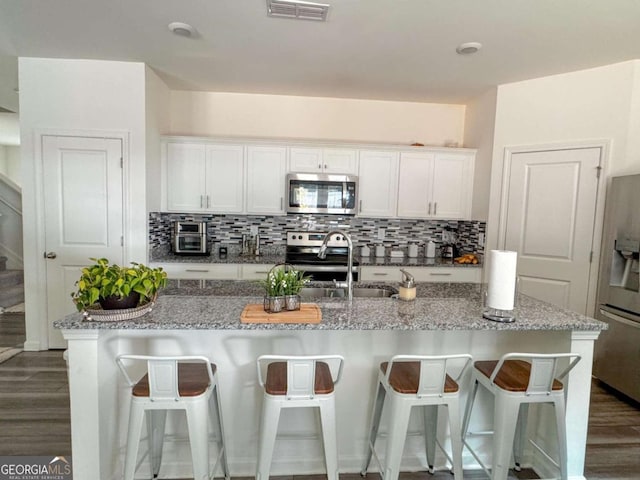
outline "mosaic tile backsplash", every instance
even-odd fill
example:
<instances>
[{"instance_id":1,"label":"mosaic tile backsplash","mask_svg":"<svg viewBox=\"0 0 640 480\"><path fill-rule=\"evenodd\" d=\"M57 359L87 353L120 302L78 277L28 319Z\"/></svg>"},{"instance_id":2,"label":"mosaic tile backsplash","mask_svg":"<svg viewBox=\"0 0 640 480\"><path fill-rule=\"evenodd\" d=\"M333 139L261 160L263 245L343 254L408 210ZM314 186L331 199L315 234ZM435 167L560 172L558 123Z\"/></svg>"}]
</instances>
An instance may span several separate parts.
<instances>
[{"instance_id":1,"label":"mosaic tile backsplash","mask_svg":"<svg viewBox=\"0 0 640 480\"><path fill-rule=\"evenodd\" d=\"M456 243L460 252L482 252L483 248L479 244L479 236L485 234L486 222L476 221L366 218L331 215L295 215L273 216L237 215L209 215L150 212L149 217L149 251L169 249L171 240L171 227L173 221L207 221L209 240L215 244L233 247L240 245L243 234L249 234L251 226L257 226L262 246L283 248L286 243L286 232L295 230L326 231L339 228L349 232L355 245L376 245L383 244L387 247L405 249L410 242L417 242L423 255L424 244L430 239L441 244L443 232L448 230L456 234ZM378 231L381 228L385 229L385 240L378 240Z\"/></svg>"}]
</instances>

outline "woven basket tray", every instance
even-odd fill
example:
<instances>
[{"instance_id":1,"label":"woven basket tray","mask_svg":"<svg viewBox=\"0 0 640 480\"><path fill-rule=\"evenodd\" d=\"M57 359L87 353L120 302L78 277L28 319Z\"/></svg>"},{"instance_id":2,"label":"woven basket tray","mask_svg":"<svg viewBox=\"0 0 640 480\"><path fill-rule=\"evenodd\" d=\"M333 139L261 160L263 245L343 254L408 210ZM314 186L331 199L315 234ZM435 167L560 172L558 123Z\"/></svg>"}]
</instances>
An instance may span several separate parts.
<instances>
[{"instance_id":1,"label":"woven basket tray","mask_svg":"<svg viewBox=\"0 0 640 480\"><path fill-rule=\"evenodd\" d=\"M103 310L99 304L92 305L93 309L86 309L83 313L84 319L88 321L99 321L110 322L130 320L140 317L150 312L154 307L157 296L153 296L155 297L150 301L137 307L128 309L121 309Z\"/></svg>"}]
</instances>

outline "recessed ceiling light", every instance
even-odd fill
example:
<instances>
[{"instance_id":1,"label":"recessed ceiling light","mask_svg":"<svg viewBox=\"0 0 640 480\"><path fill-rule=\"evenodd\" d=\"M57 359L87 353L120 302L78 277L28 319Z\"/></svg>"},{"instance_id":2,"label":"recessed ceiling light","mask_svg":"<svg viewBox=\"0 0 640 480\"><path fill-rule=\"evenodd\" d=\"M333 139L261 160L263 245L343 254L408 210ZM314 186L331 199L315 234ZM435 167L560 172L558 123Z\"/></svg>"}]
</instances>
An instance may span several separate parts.
<instances>
[{"instance_id":1,"label":"recessed ceiling light","mask_svg":"<svg viewBox=\"0 0 640 480\"><path fill-rule=\"evenodd\" d=\"M477 53L482 47L482 44L477 42L467 42L459 45L456 49L457 54L466 55Z\"/></svg>"},{"instance_id":2,"label":"recessed ceiling light","mask_svg":"<svg viewBox=\"0 0 640 480\"><path fill-rule=\"evenodd\" d=\"M196 37L197 33L196 29L190 25L182 22L173 22L168 25L169 30L173 33L180 36L187 37Z\"/></svg>"}]
</instances>

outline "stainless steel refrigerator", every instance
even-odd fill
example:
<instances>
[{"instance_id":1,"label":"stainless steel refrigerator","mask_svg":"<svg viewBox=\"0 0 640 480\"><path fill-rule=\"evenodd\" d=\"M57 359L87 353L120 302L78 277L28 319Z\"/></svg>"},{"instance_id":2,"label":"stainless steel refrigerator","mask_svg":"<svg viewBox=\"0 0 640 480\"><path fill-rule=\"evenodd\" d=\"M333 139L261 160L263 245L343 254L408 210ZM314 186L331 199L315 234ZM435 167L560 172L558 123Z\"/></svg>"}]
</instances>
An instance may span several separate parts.
<instances>
[{"instance_id":1,"label":"stainless steel refrigerator","mask_svg":"<svg viewBox=\"0 0 640 480\"><path fill-rule=\"evenodd\" d=\"M640 275L639 271L640 243L640 175L613 177L607 196L605 211L603 241L599 275L597 318L608 323L609 329L602 332L595 345L595 357L593 373L600 380L637 401L640 401Z\"/></svg>"}]
</instances>

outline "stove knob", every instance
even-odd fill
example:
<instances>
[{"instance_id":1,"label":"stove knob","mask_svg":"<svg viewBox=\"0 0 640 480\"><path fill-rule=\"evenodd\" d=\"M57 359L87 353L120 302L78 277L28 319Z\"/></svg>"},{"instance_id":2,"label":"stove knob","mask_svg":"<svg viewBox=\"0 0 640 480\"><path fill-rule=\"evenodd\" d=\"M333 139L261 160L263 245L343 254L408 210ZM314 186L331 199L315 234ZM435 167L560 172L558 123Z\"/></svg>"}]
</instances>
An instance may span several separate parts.
<instances>
[{"instance_id":1,"label":"stove knob","mask_svg":"<svg viewBox=\"0 0 640 480\"><path fill-rule=\"evenodd\" d=\"M302 240L303 238L302 234L301 236L300 234L298 237L299 240Z\"/></svg>"}]
</instances>

